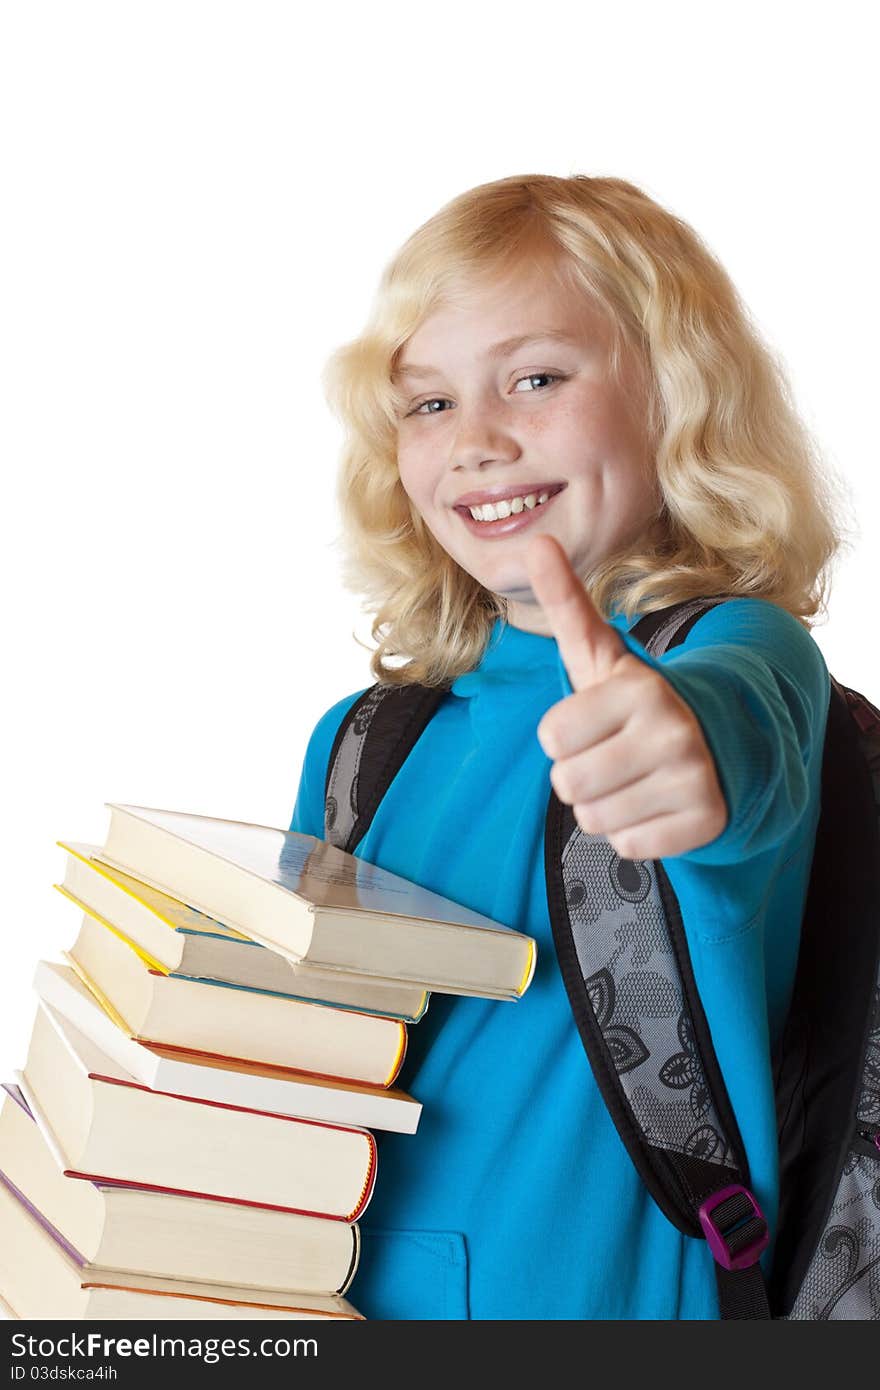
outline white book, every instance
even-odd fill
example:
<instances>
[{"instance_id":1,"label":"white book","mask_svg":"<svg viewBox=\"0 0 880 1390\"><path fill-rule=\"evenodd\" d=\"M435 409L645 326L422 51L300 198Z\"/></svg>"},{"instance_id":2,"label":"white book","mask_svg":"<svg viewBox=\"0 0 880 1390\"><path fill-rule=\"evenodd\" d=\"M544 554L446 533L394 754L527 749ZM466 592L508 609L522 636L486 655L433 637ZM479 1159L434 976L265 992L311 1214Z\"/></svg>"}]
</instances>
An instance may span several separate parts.
<instances>
[{"instance_id":1,"label":"white book","mask_svg":"<svg viewBox=\"0 0 880 1390\"><path fill-rule=\"evenodd\" d=\"M39 961L34 975L34 987L41 1000L66 1018L132 1078L154 1090L309 1119L409 1134L416 1132L422 1108L420 1103L400 1088L382 1088L322 1079L244 1063L233 1065L229 1059L198 1058L147 1045L132 1038L69 964Z\"/></svg>"},{"instance_id":2,"label":"white book","mask_svg":"<svg viewBox=\"0 0 880 1390\"><path fill-rule=\"evenodd\" d=\"M4 1182L0 1181L0 1295L15 1317L25 1320L136 1319L153 1323L180 1319L241 1320L363 1319L356 1309L341 1295L292 1294L110 1270L84 1262Z\"/></svg>"},{"instance_id":3,"label":"white book","mask_svg":"<svg viewBox=\"0 0 880 1390\"><path fill-rule=\"evenodd\" d=\"M216 1200L231 1200L349 1222L357 1221L371 1198L376 1172L375 1138L367 1130L228 1105L151 1089L133 1080L67 1019L41 1002L37 1010L24 1070L15 1077L33 1116L65 1173Z\"/></svg>"},{"instance_id":4,"label":"white book","mask_svg":"<svg viewBox=\"0 0 880 1390\"><path fill-rule=\"evenodd\" d=\"M261 826L150 808L112 804L110 826L100 858L283 954L326 970L358 973L390 981L402 981L430 991L504 999L519 999L533 979L537 951L533 938L312 836Z\"/></svg>"},{"instance_id":5,"label":"white book","mask_svg":"<svg viewBox=\"0 0 880 1390\"><path fill-rule=\"evenodd\" d=\"M324 1078L385 1088L394 1082L402 1064L407 1044L407 1028L400 1020L210 981L173 976L151 967L132 944L86 912L75 942L65 955L133 1036L142 1043L263 1066L273 1066Z\"/></svg>"}]
</instances>

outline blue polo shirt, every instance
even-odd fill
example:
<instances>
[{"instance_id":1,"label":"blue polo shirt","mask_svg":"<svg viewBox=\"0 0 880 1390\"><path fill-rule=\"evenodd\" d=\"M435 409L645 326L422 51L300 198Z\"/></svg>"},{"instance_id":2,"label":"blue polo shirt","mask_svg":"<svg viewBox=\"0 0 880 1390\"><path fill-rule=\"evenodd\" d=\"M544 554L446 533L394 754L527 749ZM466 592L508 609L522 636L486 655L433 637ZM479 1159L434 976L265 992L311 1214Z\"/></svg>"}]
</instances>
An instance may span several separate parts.
<instances>
[{"instance_id":1,"label":"blue polo shirt","mask_svg":"<svg viewBox=\"0 0 880 1390\"><path fill-rule=\"evenodd\" d=\"M719 1317L713 1262L706 1243L680 1234L649 1197L606 1111L573 1020L553 944L545 887L544 828L552 768L535 735L543 713L572 692L555 639L528 633L497 619L478 667L457 679L396 777L354 853L536 938L536 975L522 1000L505 1002L433 994L426 1014L411 1030L400 1083L424 1104L417 1135L380 1134L377 1185L362 1222L362 1261L348 1296L369 1319L713 1319ZM622 613L610 619L631 651L663 675L697 715L714 758L730 816L725 830L706 846L662 861L680 903L698 988L748 1157L754 1193L773 1226L778 1202L776 1131L770 1057L790 996L815 836L830 679L821 651L807 630L789 613L765 599L734 599L705 612L682 644L655 660L630 633ZM335 703L319 720L308 743L291 828L323 838L323 795L330 749L340 721L363 690Z\"/></svg>"}]
</instances>

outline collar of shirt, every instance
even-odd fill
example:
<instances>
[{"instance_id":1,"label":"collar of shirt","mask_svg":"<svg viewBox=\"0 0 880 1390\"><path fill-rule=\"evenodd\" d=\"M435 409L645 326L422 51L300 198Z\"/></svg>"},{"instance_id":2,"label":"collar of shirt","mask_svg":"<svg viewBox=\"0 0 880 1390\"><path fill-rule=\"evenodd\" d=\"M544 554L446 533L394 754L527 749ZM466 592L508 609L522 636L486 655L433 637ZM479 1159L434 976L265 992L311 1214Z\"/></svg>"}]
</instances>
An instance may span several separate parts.
<instances>
[{"instance_id":1,"label":"collar of shirt","mask_svg":"<svg viewBox=\"0 0 880 1390\"><path fill-rule=\"evenodd\" d=\"M452 694L464 698L500 696L507 704L521 693L525 699L533 699L538 690L548 690L557 700L571 694L572 690L555 637L531 633L509 624L500 616L494 623L482 659L476 668L458 677L451 686ZM644 657L644 647L629 636L626 615L615 610L608 619L620 633L630 650Z\"/></svg>"}]
</instances>

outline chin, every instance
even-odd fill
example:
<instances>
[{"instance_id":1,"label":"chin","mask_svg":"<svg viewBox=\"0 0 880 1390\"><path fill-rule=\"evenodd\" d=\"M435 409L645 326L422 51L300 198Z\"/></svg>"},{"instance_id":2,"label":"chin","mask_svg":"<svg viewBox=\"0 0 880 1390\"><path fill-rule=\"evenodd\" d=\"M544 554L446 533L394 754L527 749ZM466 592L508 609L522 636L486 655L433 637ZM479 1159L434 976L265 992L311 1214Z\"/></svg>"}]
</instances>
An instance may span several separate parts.
<instances>
[{"instance_id":1,"label":"chin","mask_svg":"<svg viewBox=\"0 0 880 1390\"><path fill-rule=\"evenodd\" d=\"M506 602L523 603L532 603L536 600L525 573L511 578L506 582L501 581L497 578L475 576L481 584L497 598Z\"/></svg>"}]
</instances>

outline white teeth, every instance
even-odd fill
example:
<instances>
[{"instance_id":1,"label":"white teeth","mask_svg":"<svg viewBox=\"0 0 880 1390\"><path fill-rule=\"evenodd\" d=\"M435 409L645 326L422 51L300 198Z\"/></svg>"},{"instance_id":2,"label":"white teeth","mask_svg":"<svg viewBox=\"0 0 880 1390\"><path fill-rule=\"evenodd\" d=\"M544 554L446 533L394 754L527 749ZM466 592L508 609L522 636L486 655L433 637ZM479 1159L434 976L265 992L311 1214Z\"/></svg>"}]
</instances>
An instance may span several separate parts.
<instances>
[{"instance_id":1,"label":"white teeth","mask_svg":"<svg viewBox=\"0 0 880 1390\"><path fill-rule=\"evenodd\" d=\"M505 518L512 514L518 514L525 508L531 510L547 501L550 495L547 490L538 494L529 494L525 496L502 500L494 504L490 503L469 507L470 514L476 521L490 521Z\"/></svg>"}]
</instances>

